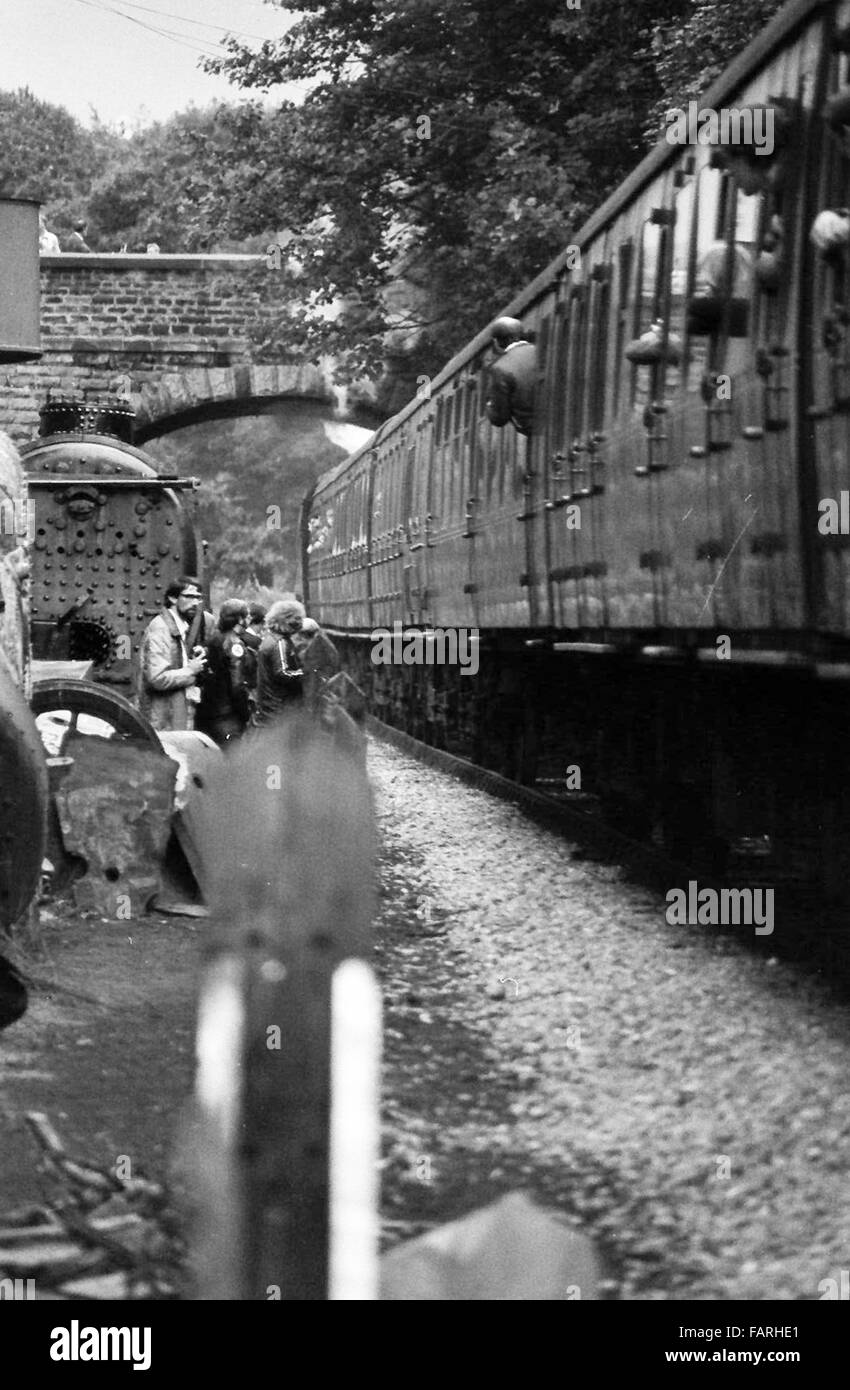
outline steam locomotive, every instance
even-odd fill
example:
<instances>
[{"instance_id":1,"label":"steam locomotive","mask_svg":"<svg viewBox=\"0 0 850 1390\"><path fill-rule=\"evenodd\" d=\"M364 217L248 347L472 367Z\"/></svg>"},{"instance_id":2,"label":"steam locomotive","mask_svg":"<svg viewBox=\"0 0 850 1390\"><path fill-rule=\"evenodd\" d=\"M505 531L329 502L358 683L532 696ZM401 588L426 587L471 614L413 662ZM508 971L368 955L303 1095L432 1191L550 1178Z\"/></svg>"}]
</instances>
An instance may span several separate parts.
<instances>
[{"instance_id":1,"label":"steam locomotive","mask_svg":"<svg viewBox=\"0 0 850 1390\"><path fill-rule=\"evenodd\" d=\"M166 586L181 573L199 574L204 564L194 525L193 496L198 481L159 474L144 454L129 443L134 411L118 396L99 404L71 397L50 398L41 411L40 437L17 452L0 436L0 501L4 506L2 537L2 645L0 649L0 752L5 773L0 801L0 929L11 927L27 908L38 883L45 848L49 767L39 728L43 716L60 732L60 741L47 751L61 755L68 734L85 730L159 744L155 732L133 702L133 662L149 619L161 608Z\"/></svg>"},{"instance_id":2,"label":"steam locomotive","mask_svg":"<svg viewBox=\"0 0 850 1390\"><path fill-rule=\"evenodd\" d=\"M717 869L757 846L767 872L791 874L800 885L846 903L850 893L844 848L849 829L850 527L841 527L850 444L850 2L792 0L705 94L706 132L691 143L681 120L579 232L573 243L501 312L519 319L537 351L536 417L530 438L490 424L486 413L490 336L484 330L367 444L319 480L303 505L301 540L304 595L369 690L379 718L522 781L594 795L629 829ZM395 627L426 633L462 628L479 636L479 674L446 663L396 664L379 656L374 633ZM746 129L772 135L754 149Z\"/></svg>"},{"instance_id":3,"label":"steam locomotive","mask_svg":"<svg viewBox=\"0 0 850 1390\"><path fill-rule=\"evenodd\" d=\"M43 681L50 680L50 664L69 662L91 663L87 687L68 686L73 708L115 714L119 727L142 727L142 716L126 708L132 693L132 663L149 620L161 609L167 584L182 573L198 574L204 564L195 529L193 501L197 480L159 474L143 452L130 445L134 410L119 396L97 405L72 397L50 398L40 413L40 438L21 449L32 511L30 600L33 655L42 677L33 695L36 708L48 697Z\"/></svg>"}]
</instances>

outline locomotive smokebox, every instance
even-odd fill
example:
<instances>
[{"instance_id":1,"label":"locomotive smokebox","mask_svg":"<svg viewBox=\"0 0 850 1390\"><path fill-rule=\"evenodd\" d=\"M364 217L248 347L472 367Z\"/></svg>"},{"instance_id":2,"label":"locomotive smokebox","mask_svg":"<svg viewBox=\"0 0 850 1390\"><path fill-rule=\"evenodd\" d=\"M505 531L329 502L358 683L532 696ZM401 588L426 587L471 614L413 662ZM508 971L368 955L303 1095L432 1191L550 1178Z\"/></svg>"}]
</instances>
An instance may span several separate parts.
<instances>
[{"instance_id":1,"label":"locomotive smokebox","mask_svg":"<svg viewBox=\"0 0 850 1390\"><path fill-rule=\"evenodd\" d=\"M37 359L42 355L39 324L40 300L38 201L0 198L0 362L21 362Z\"/></svg>"}]
</instances>

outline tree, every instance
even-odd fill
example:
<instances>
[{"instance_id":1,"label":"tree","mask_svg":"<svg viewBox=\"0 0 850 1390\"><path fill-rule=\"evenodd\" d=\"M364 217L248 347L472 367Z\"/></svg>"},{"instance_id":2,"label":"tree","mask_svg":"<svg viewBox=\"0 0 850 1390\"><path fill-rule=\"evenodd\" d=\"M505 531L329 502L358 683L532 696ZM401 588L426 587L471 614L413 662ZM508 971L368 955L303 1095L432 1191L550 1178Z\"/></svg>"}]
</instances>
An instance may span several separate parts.
<instances>
[{"instance_id":1,"label":"tree","mask_svg":"<svg viewBox=\"0 0 850 1390\"><path fill-rule=\"evenodd\" d=\"M287 252L294 301L279 337L310 352L331 351L350 373L375 372L393 349L419 372L433 370L457 349L565 244L595 204L620 180L641 155L646 113L662 90L648 57L654 26L686 16L690 0L596 0L581 10L569 0L458 0L450 7L436 0L300 0L282 5L303 15L282 38L255 52L231 39L226 57L206 63L244 88L270 89L288 81L310 84L302 107L285 101L268 120L255 114L253 155L238 205L225 210L234 235L285 226L293 233ZM320 312L336 301L344 306L338 318Z\"/></svg>"},{"instance_id":2,"label":"tree","mask_svg":"<svg viewBox=\"0 0 850 1390\"><path fill-rule=\"evenodd\" d=\"M684 17L655 24L650 43L651 58L660 82L661 94L650 108L646 125L648 139L655 140L663 126L665 113L670 107L685 109L689 100L699 98L723 71L733 57L739 53L784 4L786 0L752 0L744 5L738 0L694 0Z\"/></svg>"},{"instance_id":3,"label":"tree","mask_svg":"<svg viewBox=\"0 0 850 1390\"><path fill-rule=\"evenodd\" d=\"M146 446L160 465L182 474L198 474L202 480L198 498L198 524L201 535L209 540L207 564L218 581L239 590L259 584L282 591L296 586L299 554L299 517L302 500L316 477L345 457L344 450L327 439L322 427L325 409L308 403L288 402L265 415L201 423L153 441Z\"/></svg>"},{"instance_id":4,"label":"tree","mask_svg":"<svg viewBox=\"0 0 850 1390\"><path fill-rule=\"evenodd\" d=\"M242 127L246 124L253 130L254 118L247 102L244 111L229 111L223 119L221 105L214 103L205 108L192 107L162 122L157 122L132 134L99 176L88 199L88 211L95 239L115 249L125 243L129 250L144 250L149 242L157 242L163 252L221 251L243 246L221 232L220 207L238 204L240 185L245 177L241 154Z\"/></svg>"},{"instance_id":5,"label":"tree","mask_svg":"<svg viewBox=\"0 0 850 1390\"><path fill-rule=\"evenodd\" d=\"M14 92L0 92L0 192L9 197L34 198L42 202L50 225L60 230L70 228L74 219L85 215L87 200L93 183L122 143L120 137L95 118L89 131L64 108L37 99L27 88Z\"/></svg>"}]
</instances>

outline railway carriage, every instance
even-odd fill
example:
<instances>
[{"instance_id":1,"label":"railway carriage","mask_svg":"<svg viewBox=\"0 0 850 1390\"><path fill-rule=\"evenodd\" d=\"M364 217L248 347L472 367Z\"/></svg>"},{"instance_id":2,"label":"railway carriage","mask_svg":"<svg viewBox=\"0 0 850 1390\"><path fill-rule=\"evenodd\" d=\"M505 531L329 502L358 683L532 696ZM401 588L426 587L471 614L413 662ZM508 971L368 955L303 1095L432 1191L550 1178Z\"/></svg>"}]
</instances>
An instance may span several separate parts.
<instances>
[{"instance_id":1,"label":"railway carriage","mask_svg":"<svg viewBox=\"0 0 850 1390\"><path fill-rule=\"evenodd\" d=\"M850 538L823 525L828 502L848 487L850 404L850 119L850 4L792 0L717 81L698 107L728 119L715 143L662 141L580 231L572 244L506 308L537 345L537 419L530 439L486 420L489 337L485 330L365 446L320 480L305 503L302 531L305 596L371 690L376 714L420 737L530 782L563 783L567 766L580 768L582 790L614 805L630 825L681 853L722 862L746 843L768 847L775 866L816 888L846 898L840 850L850 817L843 767L850 743L846 709L850 674ZM474 679L455 667L373 665L371 633L398 622L417 629L463 627L480 633L480 671ZM724 131L762 131L763 143L721 143Z\"/></svg>"}]
</instances>

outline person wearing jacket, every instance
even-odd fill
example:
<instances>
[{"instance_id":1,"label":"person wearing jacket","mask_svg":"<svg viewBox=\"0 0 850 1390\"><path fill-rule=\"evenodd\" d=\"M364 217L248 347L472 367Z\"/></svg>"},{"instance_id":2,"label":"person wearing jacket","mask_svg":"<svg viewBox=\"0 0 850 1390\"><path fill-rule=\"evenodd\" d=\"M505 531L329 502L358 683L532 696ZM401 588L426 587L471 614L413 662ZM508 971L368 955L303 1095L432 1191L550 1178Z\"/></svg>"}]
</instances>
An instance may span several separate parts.
<instances>
[{"instance_id":1,"label":"person wearing jacket","mask_svg":"<svg viewBox=\"0 0 850 1390\"><path fill-rule=\"evenodd\" d=\"M489 398L486 403L486 414L491 423L500 427L512 423L520 434L529 436L533 428L537 366L535 347L524 337L521 323L516 319L505 317L497 319L492 328L492 345L496 358L490 369L489 384Z\"/></svg>"},{"instance_id":2,"label":"person wearing jacket","mask_svg":"<svg viewBox=\"0 0 850 1390\"><path fill-rule=\"evenodd\" d=\"M253 724L258 727L270 723L290 710L299 708L304 698L304 675L299 655L293 641L293 636L301 630L305 616L303 605L295 600L281 600L271 606L266 616L267 632L262 641L258 653L256 706L253 717Z\"/></svg>"},{"instance_id":3,"label":"person wearing jacket","mask_svg":"<svg viewBox=\"0 0 850 1390\"><path fill-rule=\"evenodd\" d=\"M305 616L300 631L292 638L304 673L304 696L307 707L314 713L320 712L323 693L327 682L340 671L341 662L336 648L314 619Z\"/></svg>"},{"instance_id":4,"label":"person wearing jacket","mask_svg":"<svg viewBox=\"0 0 850 1390\"><path fill-rule=\"evenodd\" d=\"M248 620L248 606L241 600L232 599L224 601L219 612L218 625L207 645L208 670L204 679L196 726L221 746L242 735L248 721L249 709L246 669L249 653L244 640L245 630Z\"/></svg>"},{"instance_id":5,"label":"person wearing jacket","mask_svg":"<svg viewBox=\"0 0 850 1390\"><path fill-rule=\"evenodd\" d=\"M187 575L167 586L163 610L148 625L141 642L137 672L137 701L140 710L157 730L191 730L194 726L195 708L200 699L199 678L206 669L207 659L203 651L203 640L190 652L187 647L191 627L203 597L197 580Z\"/></svg>"}]
</instances>

